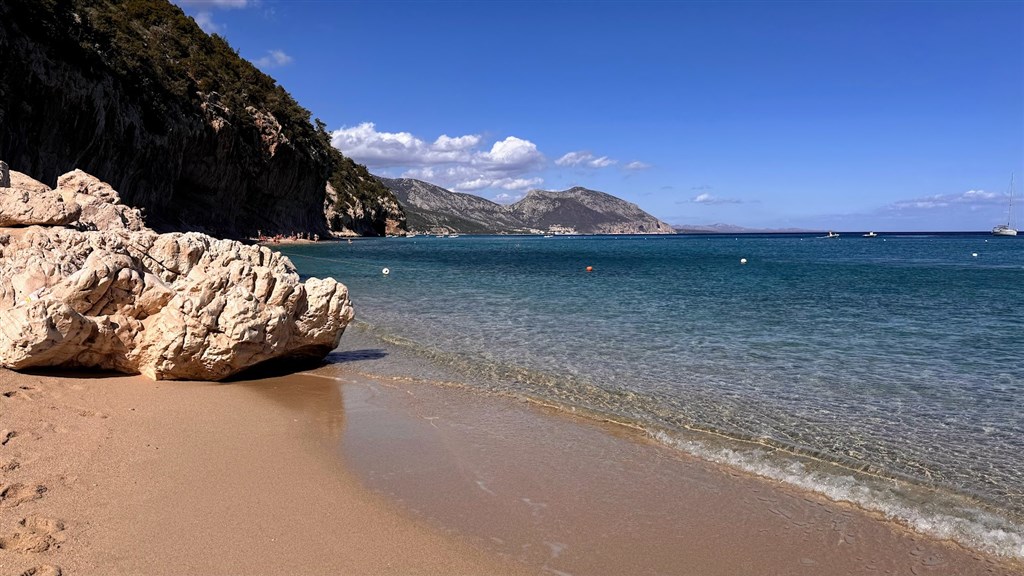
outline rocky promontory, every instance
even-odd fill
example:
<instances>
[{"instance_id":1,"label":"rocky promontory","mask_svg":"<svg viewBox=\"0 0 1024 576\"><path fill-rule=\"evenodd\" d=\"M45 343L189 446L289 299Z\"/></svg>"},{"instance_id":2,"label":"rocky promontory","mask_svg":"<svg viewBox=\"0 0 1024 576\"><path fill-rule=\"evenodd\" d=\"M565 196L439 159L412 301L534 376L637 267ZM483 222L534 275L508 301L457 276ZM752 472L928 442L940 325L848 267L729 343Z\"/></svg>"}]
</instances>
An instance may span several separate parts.
<instances>
[{"instance_id":1,"label":"rocky promontory","mask_svg":"<svg viewBox=\"0 0 1024 576\"><path fill-rule=\"evenodd\" d=\"M56 190L0 165L0 207L0 337L0 366L16 370L45 366L90 368L142 374L154 379L221 380L248 368L274 359L322 357L334 349L353 314L346 287L330 278L301 281L289 259L268 249L196 233L158 233L144 226L141 212L121 203L118 193L109 185L79 170L59 177Z\"/></svg>"}]
</instances>

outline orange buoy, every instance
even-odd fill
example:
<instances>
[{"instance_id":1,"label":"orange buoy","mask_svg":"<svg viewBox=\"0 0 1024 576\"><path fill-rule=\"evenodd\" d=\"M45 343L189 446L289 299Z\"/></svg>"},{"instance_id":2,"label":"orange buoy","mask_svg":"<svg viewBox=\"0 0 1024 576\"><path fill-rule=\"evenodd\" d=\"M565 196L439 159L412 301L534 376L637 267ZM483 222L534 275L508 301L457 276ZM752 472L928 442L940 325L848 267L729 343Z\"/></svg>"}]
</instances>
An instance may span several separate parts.
<instances>
[{"instance_id":1,"label":"orange buoy","mask_svg":"<svg viewBox=\"0 0 1024 576\"><path fill-rule=\"evenodd\" d=\"M587 266L586 269L587 272L591 272L593 271L593 267L591 266Z\"/></svg>"}]
</instances>

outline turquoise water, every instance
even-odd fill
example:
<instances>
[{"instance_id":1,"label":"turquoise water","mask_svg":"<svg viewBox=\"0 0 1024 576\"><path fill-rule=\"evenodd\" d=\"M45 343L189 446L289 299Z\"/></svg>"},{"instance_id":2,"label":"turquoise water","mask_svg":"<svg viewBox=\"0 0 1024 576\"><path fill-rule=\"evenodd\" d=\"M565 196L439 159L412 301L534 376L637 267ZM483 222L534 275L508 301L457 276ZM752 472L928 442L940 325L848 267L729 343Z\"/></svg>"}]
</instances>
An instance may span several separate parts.
<instances>
[{"instance_id":1,"label":"turquoise water","mask_svg":"<svg viewBox=\"0 0 1024 576\"><path fill-rule=\"evenodd\" d=\"M930 533L1001 554L1024 557L1024 239L969 235L938 235L823 238L783 235L773 236L490 237L361 239L356 242L284 247L302 275L333 276L349 286L359 322L343 339L342 351L380 347L388 357L366 363L372 370L422 372L401 358L415 358L473 387L534 398L636 425L660 441L701 456L858 503Z\"/></svg>"}]
</instances>

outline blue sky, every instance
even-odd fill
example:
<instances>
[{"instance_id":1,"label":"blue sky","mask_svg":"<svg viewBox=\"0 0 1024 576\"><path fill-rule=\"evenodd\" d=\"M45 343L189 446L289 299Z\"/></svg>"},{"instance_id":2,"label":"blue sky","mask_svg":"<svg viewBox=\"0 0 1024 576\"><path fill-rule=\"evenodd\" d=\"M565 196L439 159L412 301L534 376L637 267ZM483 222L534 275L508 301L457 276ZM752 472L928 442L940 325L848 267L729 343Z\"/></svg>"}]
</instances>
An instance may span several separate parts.
<instances>
[{"instance_id":1,"label":"blue sky","mask_svg":"<svg viewBox=\"0 0 1024 576\"><path fill-rule=\"evenodd\" d=\"M241 0L177 1L205 30L219 34L276 80L328 127L338 148L380 175L417 177L446 187L509 203L533 188L558 190L580 185L614 194L673 224L726 223L750 227L861 230L986 230L1005 220L1010 172L1017 173L1018 228L1024 221L1024 2L453 2L366 2Z\"/></svg>"}]
</instances>

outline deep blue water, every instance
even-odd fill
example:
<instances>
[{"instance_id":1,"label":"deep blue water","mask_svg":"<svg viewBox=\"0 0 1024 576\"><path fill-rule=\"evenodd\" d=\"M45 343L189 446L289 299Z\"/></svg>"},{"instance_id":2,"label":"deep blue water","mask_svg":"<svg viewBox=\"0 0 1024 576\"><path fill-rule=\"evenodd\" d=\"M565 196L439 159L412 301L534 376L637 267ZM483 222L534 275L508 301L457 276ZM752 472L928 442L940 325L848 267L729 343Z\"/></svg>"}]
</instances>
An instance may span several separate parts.
<instances>
[{"instance_id":1,"label":"deep blue water","mask_svg":"<svg viewBox=\"0 0 1024 576\"><path fill-rule=\"evenodd\" d=\"M872 507L930 533L1024 558L1024 368L1024 238L996 238L986 235L882 235L871 240L848 234L837 240L797 235L762 236L490 237L368 239L283 248L303 275L333 276L349 286L359 322L352 337L373 338L445 369L469 385L536 398L639 425L660 440L697 454ZM716 432L708 438L748 440L734 446L693 435L693 430ZM814 456L813 461L788 459L793 453Z\"/></svg>"}]
</instances>

